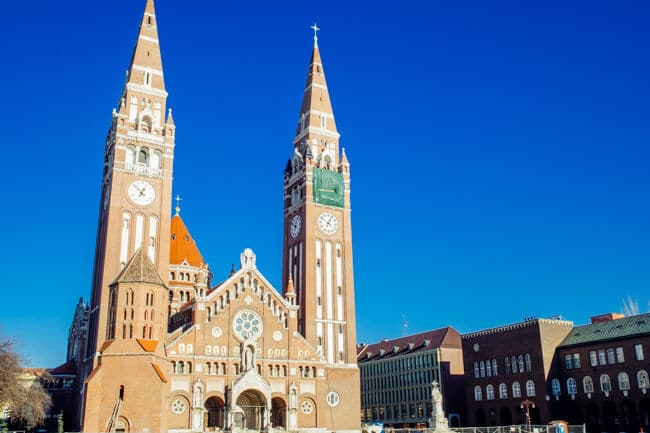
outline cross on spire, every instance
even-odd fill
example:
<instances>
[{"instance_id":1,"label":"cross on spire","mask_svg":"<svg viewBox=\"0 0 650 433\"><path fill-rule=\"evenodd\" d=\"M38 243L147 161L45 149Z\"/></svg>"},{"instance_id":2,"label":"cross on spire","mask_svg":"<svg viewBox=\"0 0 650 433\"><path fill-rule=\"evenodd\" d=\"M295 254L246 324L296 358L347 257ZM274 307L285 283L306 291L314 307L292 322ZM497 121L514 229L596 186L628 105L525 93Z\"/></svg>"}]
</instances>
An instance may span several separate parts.
<instances>
[{"instance_id":1,"label":"cross on spire","mask_svg":"<svg viewBox=\"0 0 650 433\"><path fill-rule=\"evenodd\" d=\"M310 28L314 31L314 48L317 48L318 46L317 42L318 38L317 33L320 29L315 22Z\"/></svg>"},{"instance_id":2,"label":"cross on spire","mask_svg":"<svg viewBox=\"0 0 650 433\"><path fill-rule=\"evenodd\" d=\"M180 205L180 201L182 200L180 196L181 195L177 195L175 199L176 200L175 215L178 216L180 215L180 209L181 211Z\"/></svg>"}]
</instances>

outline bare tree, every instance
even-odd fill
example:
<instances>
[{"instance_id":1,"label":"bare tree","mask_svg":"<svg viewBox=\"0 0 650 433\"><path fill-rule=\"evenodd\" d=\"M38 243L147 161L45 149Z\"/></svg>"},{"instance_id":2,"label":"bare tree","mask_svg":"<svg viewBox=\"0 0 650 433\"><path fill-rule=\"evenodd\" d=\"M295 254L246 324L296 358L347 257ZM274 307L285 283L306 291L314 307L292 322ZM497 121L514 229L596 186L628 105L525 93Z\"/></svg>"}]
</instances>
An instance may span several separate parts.
<instances>
[{"instance_id":1,"label":"bare tree","mask_svg":"<svg viewBox=\"0 0 650 433\"><path fill-rule=\"evenodd\" d=\"M12 421L32 426L41 425L45 418L47 410L51 405L51 398L41 385L41 379L47 380L50 376L45 372L34 377L24 375L29 374L21 368L21 359L14 349L14 342L6 337L0 335L0 405L5 405L9 407Z\"/></svg>"}]
</instances>

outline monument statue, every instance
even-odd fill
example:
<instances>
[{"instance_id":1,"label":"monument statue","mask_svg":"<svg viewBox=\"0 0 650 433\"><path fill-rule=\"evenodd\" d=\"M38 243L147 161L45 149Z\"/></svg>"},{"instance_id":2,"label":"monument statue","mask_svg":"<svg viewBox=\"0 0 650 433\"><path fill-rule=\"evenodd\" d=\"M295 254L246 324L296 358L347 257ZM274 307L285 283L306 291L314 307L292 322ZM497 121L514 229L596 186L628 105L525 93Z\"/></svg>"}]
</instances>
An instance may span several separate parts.
<instances>
[{"instance_id":1,"label":"monument statue","mask_svg":"<svg viewBox=\"0 0 650 433\"><path fill-rule=\"evenodd\" d=\"M450 432L447 419L445 416L443 408L443 399L438 382L434 381L432 384L432 411L430 421L429 423L431 428L436 432Z\"/></svg>"}]
</instances>

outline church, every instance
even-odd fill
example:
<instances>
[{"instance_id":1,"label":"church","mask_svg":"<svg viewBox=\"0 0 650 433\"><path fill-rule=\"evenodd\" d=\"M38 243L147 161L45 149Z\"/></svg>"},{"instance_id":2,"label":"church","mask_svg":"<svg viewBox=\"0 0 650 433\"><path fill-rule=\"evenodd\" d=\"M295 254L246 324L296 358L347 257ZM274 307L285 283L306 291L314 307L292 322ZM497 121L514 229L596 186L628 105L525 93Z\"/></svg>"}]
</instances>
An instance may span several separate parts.
<instances>
[{"instance_id":1,"label":"church","mask_svg":"<svg viewBox=\"0 0 650 433\"><path fill-rule=\"evenodd\" d=\"M124 87L106 137L91 297L87 309L77 305L76 323L88 330L71 329L68 356L77 366L79 400L76 423L84 432L168 432L257 431L356 432L360 431L360 388L357 361L351 233L350 190L350 163L341 149L316 36L292 147L287 143L288 162L284 171L283 224L282 288L274 288L257 267L257 257L251 248L242 249L240 263L223 282L213 283L211 270L181 216L178 201L173 212L172 183L176 128L171 111L166 109L167 96L153 0L147 0Z\"/></svg>"}]
</instances>

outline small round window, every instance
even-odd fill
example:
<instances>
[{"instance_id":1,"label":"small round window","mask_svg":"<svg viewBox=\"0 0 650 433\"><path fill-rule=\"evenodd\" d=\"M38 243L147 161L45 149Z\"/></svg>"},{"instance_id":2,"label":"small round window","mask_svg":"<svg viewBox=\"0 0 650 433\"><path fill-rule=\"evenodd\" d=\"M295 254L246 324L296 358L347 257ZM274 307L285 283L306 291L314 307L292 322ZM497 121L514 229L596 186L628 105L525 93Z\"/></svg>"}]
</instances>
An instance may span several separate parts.
<instances>
[{"instance_id":1,"label":"small round window","mask_svg":"<svg viewBox=\"0 0 650 433\"><path fill-rule=\"evenodd\" d=\"M303 401L301 405L301 409L304 414L308 414L312 413L313 409L313 404L309 401Z\"/></svg>"},{"instance_id":2,"label":"small round window","mask_svg":"<svg viewBox=\"0 0 650 433\"><path fill-rule=\"evenodd\" d=\"M338 393L334 392L329 392L327 395L326 399L329 406L334 407L338 405L340 401L340 397Z\"/></svg>"},{"instance_id":3,"label":"small round window","mask_svg":"<svg viewBox=\"0 0 650 433\"><path fill-rule=\"evenodd\" d=\"M183 400L179 399L177 399L172 402L171 407L173 413L176 414L180 414L186 411L186 404Z\"/></svg>"}]
</instances>

